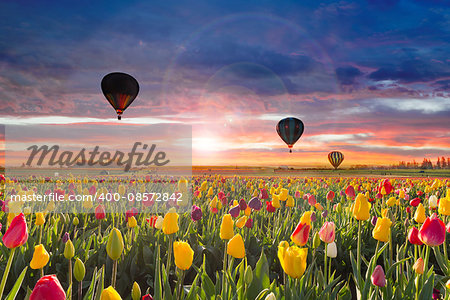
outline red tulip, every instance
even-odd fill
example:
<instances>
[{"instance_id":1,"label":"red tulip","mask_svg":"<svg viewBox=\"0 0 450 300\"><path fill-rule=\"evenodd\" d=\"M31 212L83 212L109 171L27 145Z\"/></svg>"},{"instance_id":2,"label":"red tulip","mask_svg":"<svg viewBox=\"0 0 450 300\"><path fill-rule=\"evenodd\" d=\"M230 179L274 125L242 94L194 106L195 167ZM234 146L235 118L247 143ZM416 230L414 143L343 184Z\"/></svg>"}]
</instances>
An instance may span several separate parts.
<instances>
[{"instance_id":1,"label":"red tulip","mask_svg":"<svg viewBox=\"0 0 450 300\"><path fill-rule=\"evenodd\" d=\"M246 227L248 228L252 228L253 226L253 219L249 218L248 218L245 224Z\"/></svg>"},{"instance_id":2,"label":"red tulip","mask_svg":"<svg viewBox=\"0 0 450 300\"><path fill-rule=\"evenodd\" d=\"M59 281L55 275L48 275L39 279L36 284L30 296L29 300L41 300L45 299L58 300L66 300L66 295Z\"/></svg>"},{"instance_id":3,"label":"red tulip","mask_svg":"<svg viewBox=\"0 0 450 300\"><path fill-rule=\"evenodd\" d=\"M314 206L317 202L314 195L310 195L308 198L308 203L312 206Z\"/></svg>"},{"instance_id":4,"label":"red tulip","mask_svg":"<svg viewBox=\"0 0 450 300\"><path fill-rule=\"evenodd\" d=\"M377 265L374 270L371 276L371 281L373 285L380 287L384 287L386 284L386 280L384 271L382 267L383 266Z\"/></svg>"},{"instance_id":5,"label":"red tulip","mask_svg":"<svg viewBox=\"0 0 450 300\"><path fill-rule=\"evenodd\" d=\"M275 206L274 208L271 201L266 201L266 210L271 213L276 211L276 210Z\"/></svg>"},{"instance_id":6,"label":"red tulip","mask_svg":"<svg viewBox=\"0 0 450 300\"><path fill-rule=\"evenodd\" d=\"M386 195L389 195L391 192L393 188L389 180L388 179L384 179L380 184L378 190L381 194L381 190L384 186L386 193Z\"/></svg>"},{"instance_id":7,"label":"red tulip","mask_svg":"<svg viewBox=\"0 0 450 300\"><path fill-rule=\"evenodd\" d=\"M350 185L346 188L345 192L346 196L352 199L354 199L356 195L355 196L355 191L353 186L351 185Z\"/></svg>"},{"instance_id":8,"label":"red tulip","mask_svg":"<svg viewBox=\"0 0 450 300\"><path fill-rule=\"evenodd\" d=\"M268 193L266 189L261 189L260 191L259 198L263 200L268 199L269 197Z\"/></svg>"},{"instance_id":9,"label":"red tulip","mask_svg":"<svg viewBox=\"0 0 450 300\"><path fill-rule=\"evenodd\" d=\"M100 220L105 218L105 209L103 205L101 204L99 204L95 209L95 215L96 219Z\"/></svg>"},{"instance_id":10,"label":"red tulip","mask_svg":"<svg viewBox=\"0 0 450 300\"><path fill-rule=\"evenodd\" d=\"M414 207L416 207L420 204L421 200L420 198L414 198L414 199L410 201L410 205Z\"/></svg>"},{"instance_id":11,"label":"red tulip","mask_svg":"<svg viewBox=\"0 0 450 300\"><path fill-rule=\"evenodd\" d=\"M429 246L438 246L444 243L445 239L445 224L438 218L436 214L434 214L430 217L428 217L422 225L419 231L419 237L421 241L425 244Z\"/></svg>"},{"instance_id":12,"label":"red tulip","mask_svg":"<svg viewBox=\"0 0 450 300\"><path fill-rule=\"evenodd\" d=\"M332 202L335 196L335 193L333 191L329 191L326 196L326 198L327 200Z\"/></svg>"},{"instance_id":13,"label":"red tulip","mask_svg":"<svg viewBox=\"0 0 450 300\"><path fill-rule=\"evenodd\" d=\"M26 243L28 237L28 233L26 221L23 212L14 218L11 223L7 230L2 239L5 246L10 249L15 248L21 246Z\"/></svg>"},{"instance_id":14,"label":"red tulip","mask_svg":"<svg viewBox=\"0 0 450 300\"><path fill-rule=\"evenodd\" d=\"M411 208L410 207L406 207L406 211L409 215L411 212Z\"/></svg>"},{"instance_id":15,"label":"red tulip","mask_svg":"<svg viewBox=\"0 0 450 300\"><path fill-rule=\"evenodd\" d=\"M419 231L416 227L412 227L409 231L408 235L408 239L411 244L416 245L421 245L423 244L419 237Z\"/></svg>"}]
</instances>

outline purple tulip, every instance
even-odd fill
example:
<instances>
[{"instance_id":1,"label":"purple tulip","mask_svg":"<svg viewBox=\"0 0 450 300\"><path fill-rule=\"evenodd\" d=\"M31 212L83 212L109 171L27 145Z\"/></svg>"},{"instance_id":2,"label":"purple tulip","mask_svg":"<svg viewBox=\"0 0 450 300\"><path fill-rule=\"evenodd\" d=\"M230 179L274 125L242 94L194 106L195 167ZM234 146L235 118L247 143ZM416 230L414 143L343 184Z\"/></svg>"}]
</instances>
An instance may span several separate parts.
<instances>
[{"instance_id":1,"label":"purple tulip","mask_svg":"<svg viewBox=\"0 0 450 300\"><path fill-rule=\"evenodd\" d=\"M311 221L314 222L316 221L316 216L315 212L312 212L311 217Z\"/></svg>"},{"instance_id":2,"label":"purple tulip","mask_svg":"<svg viewBox=\"0 0 450 300\"><path fill-rule=\"evenodd\" d=\"M245 200L243 199L242 198L239 202L240 211L241 210L245 210L247 208L247 204Z\"/></svg>"},{"instance_id":3,"label":"purple tulip","mask_svg":"<svg viewBox=\"0 0 450 300\"><path fill-rule=\"evenodd\" d=\"M195 205L193 205L192 208L191 214L191 218L193 221L197 221L201 219L202 217L202 212L201 208Z\"/></svg>"},{"instance_id":4,"label":"purple tulip","mask_svg":"<svg viewBox=\"0 0 450 300\"><path fill-rule=\"evenodd\" d=\"M374 227L376 224L377 220L377 216L373 216L371 220L371 223Z\"/></svg>"},{"instance_id":5,"label":"purple tulip","mask_svg":"<svg viewBox=\"0 0 450 300\"><path fill-rule=\"evenodd\" d=\"M234 218L238 217L240 213L240 209L239 205L235 205L237 206L233 206L229 211L229 215L230 213L233 218Z\"/></svg>"},{"instance_id":6,"label":"purple tulip","mask_svg":"<svg viewBox=\"0 0 450 300\"><path fill-rule=\"evenodd\" d=\"M328 214L328 210L324 210L321 215L322 215L323 218L326 218Z\"/></svg>"},{"instance_id":7,"label":"purple tulip","mask_svg":"<svg viewBox=\"0 0 450 300\"><path fill-rule=\"evenodd\" d=\"M65 243L69 240L70 236L69 238L69 233L67 232L66 231L62 238L63 243Z\"/></svg>"},{"instance_id":8,"label":"purple tulip","mask_svg":"<svg viewBox=\"0 0 450 300\"><path fill-rule=\"evenodd\" d=\"M256 197L253 198L249 201L248 206L254 210L257 211L261 210L262 206L262 204L260 200Z\"/></svg>"}]
</instances>

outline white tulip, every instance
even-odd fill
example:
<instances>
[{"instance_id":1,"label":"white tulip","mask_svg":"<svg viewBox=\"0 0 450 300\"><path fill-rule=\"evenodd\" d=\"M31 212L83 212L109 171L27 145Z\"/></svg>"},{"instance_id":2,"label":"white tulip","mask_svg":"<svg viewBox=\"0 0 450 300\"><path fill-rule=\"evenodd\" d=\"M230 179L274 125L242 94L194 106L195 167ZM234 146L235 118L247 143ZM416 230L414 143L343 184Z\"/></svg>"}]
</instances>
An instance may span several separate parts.
<instances>
[{"instance_id":1,"label":"white tulip","mask_svg":"<svg viewBox=\"0 0 450 300\"><path fill-rule=\"evenodd\" d=\"M337 247L335 242L334 242L327 244L327 256L331 258L333 258L337 257Z\"/></svg>"}]
</instances>

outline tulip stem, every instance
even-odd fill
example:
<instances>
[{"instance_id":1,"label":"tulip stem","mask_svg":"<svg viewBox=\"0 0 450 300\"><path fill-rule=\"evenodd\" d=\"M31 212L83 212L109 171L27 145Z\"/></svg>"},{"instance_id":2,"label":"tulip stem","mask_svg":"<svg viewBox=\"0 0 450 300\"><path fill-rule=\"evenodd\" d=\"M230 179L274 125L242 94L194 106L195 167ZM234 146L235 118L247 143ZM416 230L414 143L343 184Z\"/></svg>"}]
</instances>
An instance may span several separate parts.
<instances>
[{"instance_id":1,"label":"tulip stem","mask_svg":"<svg viewBox=\"0 0 450 300\"><path fill-rule=\"evenodd\" d=\"M69 275L69 282L70 292L68 296L69 299L72 299L72 283L73 285L72 278L72 262L70 258L69 260L69 271L68 269Z\"/></svg>"},{"instance_id":2,"label":"tulip stem","mask_svg":"<svg viewBox=\"0 0 450 300\"><path fill-rule=\"evenodd\" d=\"M78 286L78 300L82 300L82 281L83 280L79 281Z\"/></svg>"},{"instance_id":3,"label":"tulip stem","mask_svg":"<svg viewBox=\"0 0 450 300\"><path fill-rule=\"evenodd\" d=\"M223 296L226 289L226 274L225 274L227 270L227 247L228 243L226 241L225 243L224 254L223 269L222 286L222 294Z\"/></svg>"},{"instance_id":4,"label":"tulip stem","mask_svg":"<svg viewBox=\"0 0 450 300\"><path fill-rule=\"evenodd\" d=\"M39 232L39 240L38 245L41 244L42 235L43 225L39 225L39 229L40 227Z\"/></svg>"},{"instance_id":5,"label":"tulip stem","mask_svg":"<svg viewBox=\"0 0 450 300\"><path fill-rule=\"evenodd\" d=\"M0 299L2 299L3 292L6 284L7 278L9 273L16 248L12 248L11 251L4 273L2 279L0 286Z\"/></svg>"},{"instance_id":6,"label":"tulip stem","mask_svg":"<svg viewBox=\"0 0 450 300\"><path fill-rule=\"evenodd\" d=\"M166 271L167 275L167 279L169 282L169 278L171 263L172 252L173 246L173 234L169 234L169 241L168 254L167 269Z\"/></svg>"},{"instance_id":7,"label":"tulip stem","mask_svg":"<svg viewBox=\"0 0 450 300\"><path fill-rule=\"evenodd\" d=\"M328 283L327 270L327 253L328 249L327 245L329 244L325 243L324 242L325 247L324 256L324 289L325 289Z\"/></svg>"},{"instance_id":8,"label":"tulip stem","mask_svg":"<svg viewBox=\"0 0 450 300\"><path fill-rule=\"evenodd\" d=\"M117 270L117 260L114 260L113 266L112 277L112 282L111 284L114 289L115 287L116 280Z\"/></svg>"},{"instance_id":9,"label":"tulip stem","mask_svg":"<svg viewBox=\"0 0 450 300\"><path fill-rule=\"evenodd\" d=\"M432 247L425 245L426 249L425 255L424 270L424 275L426 275L428 271L428 264L430 253L430 248ZM422 276L421 280L422 282L422 286L425 280L426 276Z\"/></svg>"},{"instance_id":10,"label":"tulip stem","mask_svg":"<svg viewBox=\"0 0 450 300\"><path fill-rule=\"evenodd\" d=\"M178 271L179 281L178 286L177 299L182 299L182 289L184 280L185 272L183 270L179 269Z\"/></svg>"},{"instance_id":11,"label":"tulip stem","mask_svg":"<svg viewBox=\"0 0 450 300\"><path fill-rule=\"evenodd\" d=\"M361 220L358 220L358 232L357 251L357 268L358 284L359 286L361 275Z\"/></svg>"}]
</instances>

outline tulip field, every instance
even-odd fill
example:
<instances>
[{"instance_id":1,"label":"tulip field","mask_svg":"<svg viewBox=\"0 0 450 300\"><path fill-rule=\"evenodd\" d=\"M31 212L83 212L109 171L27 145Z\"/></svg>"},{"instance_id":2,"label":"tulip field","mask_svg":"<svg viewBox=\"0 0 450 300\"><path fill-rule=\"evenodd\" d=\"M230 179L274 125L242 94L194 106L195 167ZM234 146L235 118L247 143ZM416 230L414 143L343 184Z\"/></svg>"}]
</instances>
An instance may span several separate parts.
<instances>
[{"instance_id":1,"label":"tulip field","mask_svg":"<svg viewBox=\"0 0 450 300\"><path fill-rule=\"evenodd\" d=\"M446 178L372 177L309 177L196 175L188 179L177 179L174 184L185 182L192 196L192 203L165 202L164 211L156 210L153 203L121 212L110 213L104 202L98 201L86 208L90 213L57 213L57 203L38 211L26 205L12 205L8 196L57 190L61 194L68 194L78 190L116 189L104 178L117 179L113 174L88 179L75 176L47 179L30 189L14 178L1 177L2 207L0 214L1 231L0 258L0 299L90 299L253 299L450 299L450 264L449 260L450 216L450 180ZM116 192L123 193L140 190L152 190L153 183L164 178L154 175L143 178L136 175L123 175Z\"/></svg>"}]
</instances>

